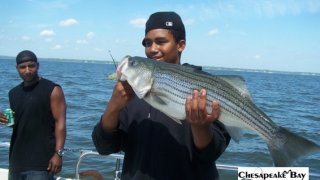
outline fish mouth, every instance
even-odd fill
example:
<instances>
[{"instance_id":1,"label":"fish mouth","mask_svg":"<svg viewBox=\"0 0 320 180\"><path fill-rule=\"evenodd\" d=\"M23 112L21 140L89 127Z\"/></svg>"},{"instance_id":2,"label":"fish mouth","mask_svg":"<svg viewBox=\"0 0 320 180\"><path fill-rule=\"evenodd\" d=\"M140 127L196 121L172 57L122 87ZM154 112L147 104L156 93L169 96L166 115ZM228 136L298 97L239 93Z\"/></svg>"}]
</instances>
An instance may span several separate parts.
<instances>
[{"instance_id":1,"label":"fish mouth","mask_svg":"<svg viewBox=\"0 0 320 180\"><path fill-rule=\"evenodd\" d=\"M116 70L116 74L118 79L122 81L124 81L127 79L123 76L122 72L122 68L123 70L124 66L128 64L129 60L129 59L132 57L128 55L124 57L121 61Z\"/></svg>"}]
</instances>

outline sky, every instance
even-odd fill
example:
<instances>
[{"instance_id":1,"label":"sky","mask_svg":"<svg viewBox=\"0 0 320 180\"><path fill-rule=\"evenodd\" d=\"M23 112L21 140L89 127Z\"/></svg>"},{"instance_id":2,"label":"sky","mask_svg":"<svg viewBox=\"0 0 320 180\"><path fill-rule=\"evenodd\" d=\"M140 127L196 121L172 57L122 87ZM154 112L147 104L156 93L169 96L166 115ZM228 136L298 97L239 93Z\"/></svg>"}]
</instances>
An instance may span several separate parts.
<instances>
[{"instance_id":1,"label":"sky","mask_svg":"<svg viewBox=\"0 0 320 180\"><path fill-rule=\"evenodd\" d=\"M233 68L320 73L320 0L206 0L163 0L159 1L143 0L121 0L117 1L105 0L8 0L0 2L0 55L11 56L15 57L21 50L29 49L35 52L39 58L50 58L111 61L110 53L117 62L127 55L136 56L145 56L141 42L144 37L145 22L151 14L157 11L175 11L180 15L185 25L187 46L182 55L182 63L187 62L195 65Z\"/></svg>"}]
</instances>

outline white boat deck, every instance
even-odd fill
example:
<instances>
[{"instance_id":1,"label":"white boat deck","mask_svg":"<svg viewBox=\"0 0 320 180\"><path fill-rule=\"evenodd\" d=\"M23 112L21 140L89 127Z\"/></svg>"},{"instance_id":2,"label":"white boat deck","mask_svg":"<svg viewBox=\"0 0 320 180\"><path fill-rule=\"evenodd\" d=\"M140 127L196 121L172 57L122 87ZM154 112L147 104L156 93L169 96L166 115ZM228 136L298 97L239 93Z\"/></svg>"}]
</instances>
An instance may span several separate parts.
<instances>
[{"instance_id":1,"label":"white boat deck","mask_svg":"<svg viewBox=\"0 0 320 180\"><path fill-rule=\"evenodd\" d=\"M0 179L3 180L8 179L8 169L0 168Z\"/></svg>"}]
</instances>

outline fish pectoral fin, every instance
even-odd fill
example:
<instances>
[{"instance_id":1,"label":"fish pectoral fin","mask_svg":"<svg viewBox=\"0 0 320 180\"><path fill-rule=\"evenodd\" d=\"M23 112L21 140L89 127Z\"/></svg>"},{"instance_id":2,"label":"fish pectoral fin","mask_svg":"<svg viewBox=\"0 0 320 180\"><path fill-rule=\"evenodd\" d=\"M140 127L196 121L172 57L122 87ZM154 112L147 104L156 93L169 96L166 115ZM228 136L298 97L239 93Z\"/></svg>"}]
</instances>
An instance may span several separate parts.
<instances>
[{"instance_id":1,"label":"fish pectoral fin","mask_svg":"<svg viewBox=\"0 0 320 180\"><path fill-rule=\"evenodd\" d=\"M170 116L169 117L177 123L181 125L182 125L182 122L180 120Z\"/></svg>"},{"instance_id":2,"label":"fish pectoral fin","mask_svg":"<svg viewBox=\"0 0 320 180\"><path fill-rule=\"evenodd\" d=\"M152 100L157 102L162 105L166 105L169 103L167 103L159 96L153 94L153 95L149 97L152 99Z\"/></svg>"},{"instance_id":3,"label":"fish pectoral fin","mask_svg":"<svg viewBox=\"0 0 320 180\"><path fill-rule=\"evenodd\" d=\"M229 126L225 126L226 129L233 140L237 143L239 143L240 140L243 135L243 133L241 129L241 128Z\"/></svg>"}]
</instances>

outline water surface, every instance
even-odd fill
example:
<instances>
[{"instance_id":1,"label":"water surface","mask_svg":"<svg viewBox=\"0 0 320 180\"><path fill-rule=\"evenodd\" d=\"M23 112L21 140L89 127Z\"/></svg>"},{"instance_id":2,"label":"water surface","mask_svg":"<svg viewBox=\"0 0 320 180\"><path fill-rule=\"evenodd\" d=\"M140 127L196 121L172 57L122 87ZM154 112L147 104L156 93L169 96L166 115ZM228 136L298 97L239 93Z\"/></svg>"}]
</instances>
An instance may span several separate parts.
<instances>
[{"instance_id":1,"label":"water surface","mask_svg":"<svg viewBox=\"0 0 320 180\"><path fill-rule=\"evenodd\" d=\"M68 107L67 112L67 136L65 148L71 149L64 155L63 170L59 175L63 177L74 177L75 166L81 150L95 150L94 146L91 139L91 133L94 126L100 118L111 95L113 86L115 82L106 79L107 75L114 72L114 65L99 63L84 63L53 61L40 61L40 67L39 74L44 77L54 81L62 86L66 97ZM215 70L206 69L209 73L240 75L244 77L246 81L254 102L277 124L286 128L319 144L320 144L320 75L313 74L299 74L273 73ZM217 163L238 166L272 166L272 161L265 142L257 135L253 132L247 131L244 135L239 144L232 141L224 154L220 158ZM0 81L0 110L3 110L9 106L7 92L16 85L22 81L15 70L15 60L6 60L0 59L0 72L1 76ZM84 160L81 166L81 170L88 169L95 169L100 171L107 179L112 178L114 167L114 159L110 159L92 156ZM310 172L320 174L320 152L307 157L297 162L295 166L310 167ZM4 147L0 147L0 168L8 168L8 148ZM0 126L0 143L10 142L11 129L4 126ZM221 172L222 179L236 179L238 172L226 171Z\"/></svg>"}]
</instances>

